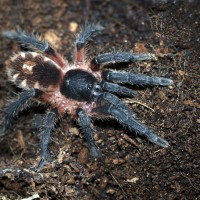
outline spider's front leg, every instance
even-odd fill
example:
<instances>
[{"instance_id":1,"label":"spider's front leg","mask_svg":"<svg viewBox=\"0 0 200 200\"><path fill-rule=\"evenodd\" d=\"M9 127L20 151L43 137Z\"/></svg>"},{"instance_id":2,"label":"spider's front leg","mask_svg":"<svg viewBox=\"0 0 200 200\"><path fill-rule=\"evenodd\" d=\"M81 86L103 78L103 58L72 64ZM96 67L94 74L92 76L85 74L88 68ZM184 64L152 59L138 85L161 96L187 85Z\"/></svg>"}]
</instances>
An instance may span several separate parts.
<instances>
[{"instance_id":1,"label":"spider's front leg","mask_svg":"<svg viewBox=\"0 0 200 200\"><path fill-rule=\"evenodd\" d=\"M106 70L104 71L103 71L102 75L104 79L111 82L120 83L138 84L139 85L155 85L166 86L174 84L172 83L174 82L170 79L161 77L152 77L141 74L133 74L125 72L117 72Z\"/></svg>"},{"instance_id":2,"label":"spider's front leg","mask_svg":"<svg viewBox=\"0 0 200 200\"><path fill-rule=\"evenodd\" d=\"M91 24L89 25L88 25L81 31L76 40L75 46L75 50L74 61L76 65L84 65L85 61L85 48L88 42L92 40L102 29L103 31L103 27L99 24L93 25L95 24Z\"/></svg>"},{"instance_id":3,"label":"spider's front leg","mask_svg":"<svg viewBox=\"0 0 200 200\"><path fill-rule=\"evenodd\" d=\"M62 58L63 57L59 54L44 40L39 39L38 35L28 34L25 32L20 30L16 32L10 31L5 31L1 34L5 37L11 40L13 40L19 43L21 47L22 47L29 50L30 51L38 51L45 54L46 56L50 58L60 66L63 67L67 66L66 65L66 61Z\"/></svg>"},{"instance_id":4,"label":"spider's front leg","mask_svg":"<svg viewBox=\"0 0 200 200\"><path fill-rule=\"evenodd\" d=\"M53 130L55 126L55 122L57 118L58 113L57 108L55 108L53 109L45 115L42 121L41 134L42 134L41 143L41 147L40 145L41 151L41 160L40 160L38 165L35 169L36 171L40 171L40 170L44 165L48 157L49 153L48 148L51 141L51 137L52 131Z\"/></svg>"},{"instance_id":5,"label":"spider's front leg","mask_svg":"<svg viewBox=\"0 0 200 200\"><path fill-rule=\"evenodd\" d=\"M104 80L117 83L126 83L142 85L157 85L166 86L171 85L174 83L171 79L159 77L152 77L140 74L133 74L125 72L117 72L106 70L102 73ZM118 52L114 53L107 53L99 55L93 58L90 64L90 66L93 70L97 70L103 65L115 64L124 63L130 63L138 61L149 60L156 60L157 58L155 54L149 53L140 54L124 52Z\"/></svg>"},{"instance_id":6,"label":"spider's front leg","mask_svg":"<svg viewBox=\"0 0 200 200\"><path fill-rule=\"evenodd\" d=\"M122 95L130 97L132 97L136 96L137 92L133 90L123 86L121 86L117 84L112 83L104 81L102 81L101 84L102 89L109 92L119 94L117 95Z\"/></svg>"},{"instance_id":7,"label":"spider's front leg","mask_svg":"<svg viewBox=\"0 0 200 200\"><path fill-rule=\"evenodd\" d=\"M89 150L90 150L90 154L94 157L100 157L101 155L101 153L96 144L93 136L93 132L91 127L91 123L90 119L86 113L83 109L77 109L77 113L79 125L80 125L83 132L85 136L88 146Z\"/></svg>"},{"instance_id":8,"label":"spider's front leg","mask_svg":"<svg viewBox=\"0 0 200 200\"><path fill-rule=\"evenodd\" d=\"M169 145L169 143L165 140L155 134L152 130L148 129L145 125L139 122L135 119L134 118L134 114L130 111L128 109L118 97L112 94L105 92L99 97L100 105L102 102L106 102L108 104L107 105L102 107L100 106L97 110L96 108L96 112L101 112L99 113L110 115L116 119L122 124L126 126L131 130L133 130L137 133L143 136L144 136L150 141L162 147L168 147Z\"/></svg>"},{"instance_id":9,"label":"spider's front leg","mask_svg":"<svg viewBox=\"0 0 200 200\"><path fill-rule=\"evenodd\" d=\"M94 70L97 70L103 65L117 64L124 63L130 63L138 61L151 60L157 60L157 58L155 54L149 53L144 53L138 54L138 53L120 52L109 52L111 53L107 53L101 54L93 58L90 63L90 67Z\"/></svg>"},{"instance_id":10,"label":"spider's front leg","mask_svg":"<svg viewBox=\"0 0 200 200\"><path fill-rule=\"evenodd\" d=\"M0 135L2 135L8 130L9 130L12 124L13 118L17 117L18 114L29 106L31 102L29 101L33 98L36 97L36 98L41 96L44 93L40 90L36 89L30 89L25 91L20 94L18 99L15 101L9 104L7 108L5 110L5 114L3 126L4 127L0 128Z\"/></svg>"}]
</instances>

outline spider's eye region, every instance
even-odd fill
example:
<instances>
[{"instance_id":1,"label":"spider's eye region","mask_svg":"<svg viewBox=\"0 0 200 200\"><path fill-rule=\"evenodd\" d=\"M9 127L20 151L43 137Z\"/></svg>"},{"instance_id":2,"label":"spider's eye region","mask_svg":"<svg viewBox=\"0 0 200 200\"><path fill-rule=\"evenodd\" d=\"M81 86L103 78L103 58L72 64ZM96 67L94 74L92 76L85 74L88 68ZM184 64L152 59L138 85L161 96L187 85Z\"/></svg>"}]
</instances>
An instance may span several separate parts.
<instances>
[{"instance_id":1,"label":"spider's eye region","mask_svg":"<svg viewBox=\"0 0 200 200\"><path fill-rule=\"evenodd\" d=\"M95 84L92 90L92 100L95 101L99 98L98 97L102 94L102 89L100 85L101 84Z\"/></svg>"},{"instance_id":2,"label":"spider's eye region","mask_svg":"<svg viewBox=\"0 0 200 200\"><path fill-rule=\"evenodd\" d=\"M61 85L60 90L62 94L68 98L70 98L79 101L92 101L93 91L93 89L97 82L97 79L92 75L82 70L70 70L65 74L63 82Z\"/></svg>"},{"instance_id":3,"label":"spider's eye region","mask_svg":"<svg viewBox=\"0 0 200 200\"><path fill-rule=\"evenodd\" d=\"M93 88L93 84L89 83L87 86L87 89L90 90Z\"/></svg>"}]
</instances>

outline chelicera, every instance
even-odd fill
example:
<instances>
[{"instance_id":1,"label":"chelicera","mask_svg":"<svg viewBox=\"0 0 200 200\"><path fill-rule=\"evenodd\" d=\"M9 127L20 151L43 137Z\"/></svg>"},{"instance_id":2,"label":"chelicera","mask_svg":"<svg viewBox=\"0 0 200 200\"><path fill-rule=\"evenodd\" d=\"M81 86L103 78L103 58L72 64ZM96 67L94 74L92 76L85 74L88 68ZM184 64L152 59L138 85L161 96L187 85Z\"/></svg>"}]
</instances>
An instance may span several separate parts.
<instances>
[{"instance_id":1,"label":"chelicera","mask_svg":"<svg viewBox=\"0 0 200 200\"><path fill-rule=\"evenodd\" d=\"M0 130L2 136L11 126L13 118L17 117L19 113L29 106L31 102L38 101L42 103L50 105L50 108L44 116L42 121L41 132L42 136L41 141L41 159L35 170L40 170L44 165L48 156L48 147L50 143L52 135L52 131L55 126L55 122L67 112L78 121L87 142L88 147L92 156L97 157L101 155L100 151L95 142L92 131L90 118L106 118L110 117L115 119L119 122L140 135L144 136L150 141L162 147L168 147L170 143L158 136L144 125L136 120L133 114L118 96L123 95L123 96L134 97L136 92L122 85L126 83L130 84L145 85L154 85L167 86L174 83L171 79L159 77L151 77L140 74L133 74L121 71L106 70L102 69L102 66L118 63L131 63L136 61L151 60L156 60L156 55L151 53L144 53L140 54L125 52L111 52L98 55L89 60L85 59L86 44L91 40L102 30L102 26L98 25L87 25L76 38L75 46L74 61L71 65L45 41L40 39L36 36L20 31L15 32L7 31L3 33L5 37L18 42L24 48L29 51L20 52L12 57L7 67L8 78L19 87L23 89L23 91L16 100L9 104L5 110L5 114L3 126Z\"/></svg>"}]
</instances>

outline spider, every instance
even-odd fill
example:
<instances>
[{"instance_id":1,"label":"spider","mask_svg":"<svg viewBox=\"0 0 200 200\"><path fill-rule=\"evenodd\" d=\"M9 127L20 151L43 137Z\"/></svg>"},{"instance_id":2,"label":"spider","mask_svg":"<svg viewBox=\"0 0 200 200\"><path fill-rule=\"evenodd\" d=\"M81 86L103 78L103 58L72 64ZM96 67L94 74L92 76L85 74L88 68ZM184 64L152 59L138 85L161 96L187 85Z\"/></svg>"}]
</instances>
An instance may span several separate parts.
<instances>
[{"instance_id":1,"label":"spider","mask_svg":"<svg viewBox=\"0 0 200 200\"><path fill-rule=\"evenodd\" d=\"M124 84L153 85L167 86L174 83L171 79L160 77L152 77L140 74L134 74L121 71L102 69L104 65L131 63L136 61L151 60L156 60L156 55L151 53L141 53L141 54L125 52L113 52L105 53L95 56L90 61L86 60L86 45L104 28L99 24L90 24L85 26L76 38L74 56L74 61L71 65L45 41L39 38L38 35L28 34L21 30L15 32L11 31L7 31L3 32L3 36L19 43L27 51L22 51L12 56L6 69L10 81L14 83L23 90L19 95L18 99L10 103L5 110L4 123L0 130L1 136L10 129L13 119L33 102L39 102L49 105L49 110L43 117L41 129L41 157L36 169L38 172L45 164L49 154L48 148L51 141L52 132L55 127L55 122L66 113L70 113L71 117L77 120L84 134L91 156L96 157L101 156L101 152L94 141L90 118L106 118L110 117L115 119L119 122L140 135L145 137L150 141L162 147L168 147L170 143L158 136L144 125L135 119L134 115L122 101L118 96L134 97L137 93L133 90L122 85Z\"/></svg>"}]
</instances>

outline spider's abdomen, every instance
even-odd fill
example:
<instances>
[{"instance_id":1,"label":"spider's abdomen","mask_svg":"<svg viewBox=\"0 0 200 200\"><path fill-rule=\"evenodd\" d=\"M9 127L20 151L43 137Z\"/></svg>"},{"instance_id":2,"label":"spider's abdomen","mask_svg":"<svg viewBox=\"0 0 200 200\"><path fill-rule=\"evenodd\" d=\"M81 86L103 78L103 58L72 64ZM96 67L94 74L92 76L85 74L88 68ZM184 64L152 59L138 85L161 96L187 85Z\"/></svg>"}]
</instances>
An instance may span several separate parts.
<instances>
[{"instance_id":1,"label":"spider's abdomen","mask_svg":"<svg viewBox=\"0 0 200 200\"><path fill-rule=\"evenodd\" d=\"M54 91L58 86L62 78L62 72L59 67L55 62L48 58L40 54L33 52L26 52L28 53L21 52L13 57L10 62L7 68L8 75L11 81L13 82L20 87L26 89L33 88L40 89L44 91Z\"/></svg>"},{"instance_id":2,"label":"spider's abdomen","mask_svg":"<svg viewBox=\"0 0 200 200\"><path fill-rule=\"evenodd\" d=\"M65 97L73 99L81 102L82 101L91 101L94 87L97 82L97 80L94 76L87 72L82 70L74 69L76 70L71 70L66 73L64 77L63 82L61 85L60 90L61 92Z\"/></svg>"}]
</instances>

